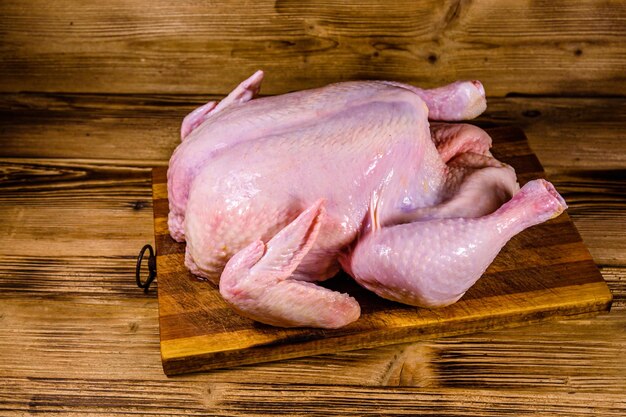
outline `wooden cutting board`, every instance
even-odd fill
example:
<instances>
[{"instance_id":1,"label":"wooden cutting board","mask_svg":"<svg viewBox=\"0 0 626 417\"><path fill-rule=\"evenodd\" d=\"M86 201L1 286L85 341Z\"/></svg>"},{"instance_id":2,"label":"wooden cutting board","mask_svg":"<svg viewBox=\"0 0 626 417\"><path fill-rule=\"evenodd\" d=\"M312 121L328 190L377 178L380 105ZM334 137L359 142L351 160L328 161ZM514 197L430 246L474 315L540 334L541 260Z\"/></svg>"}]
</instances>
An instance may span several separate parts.
<instances>
[{"instance_id":1,"label":"wooden cutting board","mask_svg":"<svg viewBox=\"0 0 626 417\"><path fill-rule=\"evenodd\" d=\"M570 218L566 213L548 222L528 229L511 240L479 281L455 304L441 309L424 309L407 306L382 299L360 287L343 274L323 284L328 287L350 293L362 306L362 316L358 321L342 329L326 330L305 328L291 329L276 328L251 321L234 313L222 299L215 285L195 279L183 265L185 245L177 243L169 237L167 226L168 203L167 199L166 168L154 168L153 175L154 217L157 264L161 352L164 371L169 375L325 353L413 341L427 337L446 336L562 318L584 316L610 310L612 296ZM530 149L522 131L514 128L497 128L488 130L494 140L493 154L499 159L512 165L517 171L520 184L544 176L543 168Z\"/></svg>"}]
</instances>

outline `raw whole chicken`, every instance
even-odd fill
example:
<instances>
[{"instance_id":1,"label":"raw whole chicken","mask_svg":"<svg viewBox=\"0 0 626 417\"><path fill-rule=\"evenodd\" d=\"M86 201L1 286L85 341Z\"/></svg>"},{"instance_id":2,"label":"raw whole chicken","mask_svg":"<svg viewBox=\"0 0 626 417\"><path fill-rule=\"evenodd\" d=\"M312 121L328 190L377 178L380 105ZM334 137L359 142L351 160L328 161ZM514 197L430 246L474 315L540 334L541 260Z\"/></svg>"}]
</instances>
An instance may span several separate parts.
<instances>
[{"instance_id":1,"label":"raw whole chicken","mask_svg":"<svg viewBox=\"0 0 626 417\"><path fill-rule=\"evenodd\" d=\"M321 88L256 99L264 73L259 70L218 103L210 102L193 111L183 120L180 144L172 156L168 170L169 230L175 241L186 241L185 264L193 274L219 283L220 294L239 314L264 323L283 327L304 326L338 329L360 318L360 306L353 297L314 284L334 276L342 268L361 285L384 298L411 305L431 308L453 304L476 282L509 239L526 228L559 215L567 205L547 180L530 181L520 191L513 169L490 155L491 137L473 125L444 123L474 118L486 109L485 91L479 81L456 82L440 88L424 90L396 82L372 81L338 83Z\"/></svg>"}]
</instances>

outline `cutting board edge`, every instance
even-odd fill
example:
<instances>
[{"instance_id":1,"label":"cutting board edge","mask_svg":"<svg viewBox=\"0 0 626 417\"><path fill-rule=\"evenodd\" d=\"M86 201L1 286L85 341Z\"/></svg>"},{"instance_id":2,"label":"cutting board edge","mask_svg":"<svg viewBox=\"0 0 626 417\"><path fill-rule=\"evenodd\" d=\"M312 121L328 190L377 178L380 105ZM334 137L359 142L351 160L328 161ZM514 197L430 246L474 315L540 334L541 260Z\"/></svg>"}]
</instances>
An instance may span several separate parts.
<instances>
[{"instance_id":1,"label":"cutting board edge","mask_svg":"<svg viewBox=\"0 0 626 417\"><path fill-rule=\"evenodd\" d=\"M386 339L353 343L352 338L364 338L362 333L341 337L344 345L331 345L321 348L315 346L322 342L334 341L332 339L323 339L290 344L287 352L271 352L271 350L285 347L276 344L255 346L226 352L216 352L173 358L164 355L163 340L160 344L162 364L165 375L170 376L227 368L231 366L250 365L322 354L331 354L337 352L407 343L444 337L456 336L485 331L519 327L562 320L571 320L589 318L602 314L608 314L611 308L613 296L604 280L596 283L605 294L593 298L593 302L585 305L573 304L552 310L541 310L529 311L523 320L519 320L520 314L514 311L488 317L480 317L476 319L461 320L455 323L459 328L442 331L436 323L428 327L392 329L394 332L411 332L403 336L389 337L389 330L385 329ZM381 331L371 332L373 336ZM388 343L391 338L394 343ZM226 356L220 360L219 356Z\"/></svg>"}]
</instances>

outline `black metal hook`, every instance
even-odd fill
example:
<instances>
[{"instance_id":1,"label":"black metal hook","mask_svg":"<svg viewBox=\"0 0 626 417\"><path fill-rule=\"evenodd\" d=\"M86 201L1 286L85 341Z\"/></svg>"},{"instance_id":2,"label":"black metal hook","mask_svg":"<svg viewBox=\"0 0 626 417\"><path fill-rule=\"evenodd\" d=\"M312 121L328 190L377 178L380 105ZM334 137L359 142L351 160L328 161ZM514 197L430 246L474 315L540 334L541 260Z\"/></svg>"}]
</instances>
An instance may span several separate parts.
<instances>
[{"instance_id":1,"label":"black metal hook","mask_svg":"<svg viewBox=\"0 0 626 417\"><path fill-rule=\"evenodd\" d=\"M150 244L146 244L141 250L139 254L137 259L136 270L136 282L138 287L144 289L144 293L148 294L149 287L156 277L156 257L153 249ZM141 266L143 259L146 250L149 250L148 266L149 274L147 279L143 284L141 281L140 274L141 270Z\"/></svg>"}]
</instances>

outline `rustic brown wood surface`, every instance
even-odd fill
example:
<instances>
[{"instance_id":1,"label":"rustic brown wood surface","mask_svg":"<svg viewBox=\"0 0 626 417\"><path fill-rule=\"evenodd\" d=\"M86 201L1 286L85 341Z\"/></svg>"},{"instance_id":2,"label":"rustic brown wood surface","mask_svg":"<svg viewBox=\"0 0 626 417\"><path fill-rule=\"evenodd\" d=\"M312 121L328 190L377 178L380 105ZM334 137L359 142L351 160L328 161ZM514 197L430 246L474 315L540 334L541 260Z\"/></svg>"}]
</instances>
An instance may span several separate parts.
<instances>
[{"instance_id":1,"label":"rustic brown wood surface","mask_svg":"<svg viewBox=\"0 0 626 417\"><path fill-rule=\"evenodd\" d=\"M153 207L159 288L158 292L161 353L165 373L169 375L327 353L420 340L428 337L454 335L568 317L587 316L609 311L612 296L568 215L564 214L545 223L524 231L509 242L479 280L460 301L448 307L432 310L405 306L382 299L355 284L347 275L343 274L325 284L355 297L361 306L362 314L358 321L341 329L331 330L309 329L282 329L259 324L236 314L221 297L216 285L196 279L184 265L185 244L176 242L170 237L167 226L168 204L166 166L153 169ZM500 160L514 166L521 185L532 179L544 177L543 170L520 129L507 127L487 129L494 141L493 153Z\"/></svg>"},{"instance_id":2,"label":"rustic brown wood surface","mask_svg":"<svg viewBox=\"0 0 626 417\"><path fill-rule=\"evenodd\" d=\"M72 104L45 111L48 95L3 96L0 201L0 231L6 239L0 249L0 410L8 415L48 412L72 415L105 414L275 415L282 410L297 415L401 414L500 415L504 412L532 415L622 415L626 409L626 222L624 176L626 149L622 139L626 99L596 99L512 98L493 100L481 123L522 125L550 178L567 199L571 216L615 297L611 313L591 319L571 320L379 348L311 357L166 378L160 362L157 295L153 289L146 297L132 282L136 252L145 243L154 241L150 166L157 160L164 164L165 152L177 143L176 131L181 116L201 101L190 102L185 98L154 100L96 96L59 96L53 99ZM170 137L158 131L156 150L149 145L147 129L158 124ZM128 140L117 139L107 155L106 138L114 138L116 125ZM91 153L94 146L103 153L102 159ZM75 158L63 160L59 151ZM76 158L82 149L88 159ZM186 103L167 108L167 103Z\"/></svg>"},{"instance_id":3,"label":"rustic brown wood surface","mask_svg":"<svg viewBox=\"0 0 626 417\"><path fill-rule=\"evenodd\" d=\"M465 78L477 78L484 82L490 95L503 96L509 93L544 94L626 94L624 39L626 32L626 3L622 1L512 0L430 0L306 1L292 0L260 1L240 0L224 2L119 0L82 2L67 0L3 0L0 4L0 24L3 34L0 92L25 91L127 93L227 93L235 80L243 79L260 67L275 76L265 83L264 92L274 94L350 79L381 78L433 85Z\"/></svg>"},{"instance_id":4,"label":"rustic brown wood surface","mask_svg":"<svg viewBox=\"0 0 626 417\"><path fill-rule=\"evenodd\" d=\"M410 1L324 2L273 1L197 2L3 0L0 4L0 232L4 239L0 249L0 415L307 415L479 415L622 416L626 414L626 131L625 1ZM154 240L150 166L163 165L176 145L180 119L197 105L223 95L258 67L267 71L262 94L273 94L347 79L388 78L429 86L461 78L482 79L490 96L488 110L478 123L522 127L545 170L569 204L569 213L614 296L612 313L589 319L568 320L390 346L251 365L167 378L160 367L157 286L146 295L134 285L134 260L139 247Z\"/></svg>"}]
</instances>

